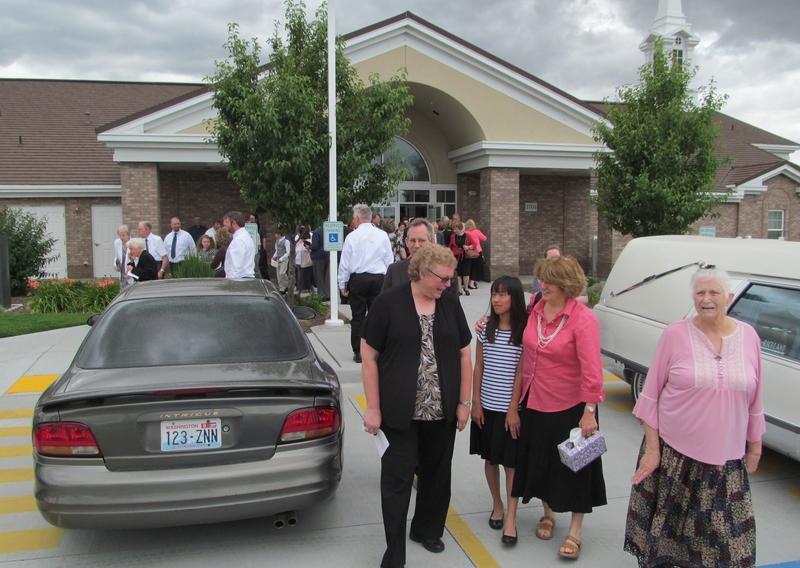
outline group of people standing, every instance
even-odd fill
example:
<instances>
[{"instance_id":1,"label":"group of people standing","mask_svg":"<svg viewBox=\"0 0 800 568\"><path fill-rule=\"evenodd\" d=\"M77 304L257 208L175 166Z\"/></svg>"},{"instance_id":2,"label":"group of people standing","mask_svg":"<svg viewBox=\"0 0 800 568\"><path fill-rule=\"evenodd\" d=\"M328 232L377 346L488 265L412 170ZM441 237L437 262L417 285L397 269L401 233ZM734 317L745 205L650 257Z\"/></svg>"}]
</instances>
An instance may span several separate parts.
<instances>
[{"instance_id":1,"label":"group of people standing","mask_svg":"<svg viewBox=\"0 0 800 568\"><path fill-rule=\"evenodd\" d=\"M255 246L245 227L246 221L242 212L231 211L220 221L215 222L212 228L202 227L199 217L195 217L195 224L187 231L181 230L181 220L175 216L170 223L171 230L163 239L154 233L150 222L142 221L137 224L137 237L132 237L127 225L120 225L117 231L118 237L114 243L114 268L120 275L120 284L123 288L136 282L161 279L172 274L188 256L197 256L209 260L216 275L234 279L255 277L256 255Z\"/></svg>"},{"instance_id":2,"label":"group of people standing","mask_svg":"<svg viewBox=\"0 0 800 568\"><path fill-rule=\"evenodd\" d=\"M518 543L517 500L541 499L544 512L532 532L542 541L556 536L558 513L570 513L568 527L556 554L571 561L580 558L585 515L607 502L601 457L575 473L561 462L557 447L577 428L586 439L599 430L599 405L604 399L599 327L592 310L581 300L587 282L579 263L570 256L551 255L535 265L539 288L526 307L521 281L511 276L493 280L488 317L476 323L477 351L474 368L470 348L471 334L457 295L447 293L458 277L458 262L451 247L436 246L432 230L420 230L427 242L402 262L408 279L401 282L395 269L386 272L391 285L375 295L357 333L367 407L362 427L370 434L383 433L389 443L381 459L381 502L387 547L380 566L404 566L406 558L406 535L432 553L444 551L443 533L451 494L451 464L456 434L470 425L470 453L481 456L493 506L487 520L491 529L502 530L501 542L509 547ZM640 566L755 566L755 523L747 475L757 468L765 425L761 399L760 342L752 327L728 317L725 309L732 297L729 277L720 269L705 269L691 279L696 315L669 326L663 335L635 411L644 426L644 439L632 482L624 548L635 555ZM416 508L407 534L406 520L415 474L417 479ZM387 241L380 262L390 263L394 256ZM378 287L379 278L366 278L363 287ZM370 244L366 229L361 247ZM501 484L500 465L505 473L505 484Z\"/></svg>"}]
</instances>

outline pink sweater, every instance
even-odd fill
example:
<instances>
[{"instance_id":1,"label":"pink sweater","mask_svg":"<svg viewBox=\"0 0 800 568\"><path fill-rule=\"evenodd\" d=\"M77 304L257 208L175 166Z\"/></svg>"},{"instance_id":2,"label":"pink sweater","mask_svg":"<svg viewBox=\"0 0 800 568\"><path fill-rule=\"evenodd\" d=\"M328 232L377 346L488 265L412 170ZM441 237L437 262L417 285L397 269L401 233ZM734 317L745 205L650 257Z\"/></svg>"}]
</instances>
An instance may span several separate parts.
<instances>
[{"instance_id":1,"label":"pink sweater","mask_svg":"<svg viewBox=\"0 0 800 568\"><path fill-rule=\"evenodd\" d=\"M596 317L589 308L573 299L568 299L564 308L546 328L542 310L545 302L537 302L530 315L523 337L522 398L530 391L527 404L528 408L544 412L556 412L568 409L582 402L600 402L604 401L603 374L601 359L599 327ZM563 315L567 316L565 324L552 341L544 348L538 347L537 315L542 316L543 335L550 336L557 328Z\"/></svg>"},{"instance_id":2,"label":"pink sweater","mask_svg":"<svg viewBox=\"0 0 800 568\"><path fill-rule=\"evenodd\" d=\"M746 441L759 442L766 429L761 393L760 338L750 325L737 321L737 329L732 335L723 338L721 359L717 358L713 345L701 330L688 319L673 323L666 328L659 342L641 395L634 409L634 414L659 432L660 437L675 450L695 460L712 465L722 465L727 461L742 458L746 450Z\"/></svg>"},{"instance_id":3,"label":"pink sweater","mask_svg":"<svg viewBox=\"0 0 800 568\"><path fill-rule=\"evenodd\" d=\"M478 252L482 252L482 247L481 243L487 241L488 237L478 229L474 229L470 230L464 230L471 236L474 243L475 247Z\"/></svg>"}]
</instances>

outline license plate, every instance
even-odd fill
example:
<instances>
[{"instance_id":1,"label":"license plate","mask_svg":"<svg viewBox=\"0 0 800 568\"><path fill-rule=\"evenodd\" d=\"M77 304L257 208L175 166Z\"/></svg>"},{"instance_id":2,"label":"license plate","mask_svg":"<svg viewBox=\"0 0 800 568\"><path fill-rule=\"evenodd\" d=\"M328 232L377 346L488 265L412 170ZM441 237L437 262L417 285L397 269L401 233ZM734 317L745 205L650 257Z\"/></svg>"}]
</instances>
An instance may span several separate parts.
<instances>
[{"instance_id":1,"label":"license plate","mask_svg":"<svg viewBox=\"0 0 800 568\"><path fill-rule=\"evenodd\" d=\"M161 421L161 451L176 451L221 448L221 431L219 419L204 419L202 420L172 421Z\"/></svg>"}]
</instances>

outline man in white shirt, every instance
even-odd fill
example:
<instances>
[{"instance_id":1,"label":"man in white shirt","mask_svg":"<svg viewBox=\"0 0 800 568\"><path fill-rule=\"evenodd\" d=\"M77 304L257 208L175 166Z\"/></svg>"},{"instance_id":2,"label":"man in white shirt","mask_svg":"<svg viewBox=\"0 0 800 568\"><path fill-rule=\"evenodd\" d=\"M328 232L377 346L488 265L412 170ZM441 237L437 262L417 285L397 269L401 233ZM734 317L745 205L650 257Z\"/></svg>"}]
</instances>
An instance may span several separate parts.
<instances>
[{"instance_id":1,"label":"man in white shirt","mask_svg":"<svg viewBox=\"0 0 800 568\"><path fill-rule=\"evenodd\" d=\"M380 293L386 269L395 260L387 232L373 226L371 222L372 213L369 205L359 204L353 208L353 225L356 229L347 236L344 242L337 278L342 295L349 298L352 313L351 322L351 345L354 353L353 360L361 363L360 344L360 333L362 324L373 301Z\"/></svg>"},{"instance_id":2,"label":"man in white shirt","mask_svg":"<svg viewBox=\"0 0 800 568\"><path fill-rule=\"evenodd\" d=\"M171 232L164 237L164 246L167 252L170 273L173 274L176 267L189 255L196 254L197 250L196 245L192 236L188 232L181 229L181 223L179 218L173 217L170 222Z\"/></svg>"},{"instance_id":3,"label":"man in white shirt","mask_svg":"<svg viewBox=\"0 0 800 568\"><path fill-rule=\"evenodd\" d=\"M233 236L225 256L225 274L228 279L254 278L255 260L255 247L252 239L245 228L245 218L242 212L236 211L230 211L223 219L223 225Z\"/></svg>"},{"instance_id":4,"label":"man in white shirt","mask_svg":"<svg viewBox=\"0 0 800 568\"><path fill-rule=\"evenodd\" d=\"M150 222L144 221L140 221L137 227L137 235L145 240L145 249L156 261L160 266L158 273L158 278L163 279L168 263L168 257L161 237L152 232L152 226Z\"/></svg>"}]
</instances>

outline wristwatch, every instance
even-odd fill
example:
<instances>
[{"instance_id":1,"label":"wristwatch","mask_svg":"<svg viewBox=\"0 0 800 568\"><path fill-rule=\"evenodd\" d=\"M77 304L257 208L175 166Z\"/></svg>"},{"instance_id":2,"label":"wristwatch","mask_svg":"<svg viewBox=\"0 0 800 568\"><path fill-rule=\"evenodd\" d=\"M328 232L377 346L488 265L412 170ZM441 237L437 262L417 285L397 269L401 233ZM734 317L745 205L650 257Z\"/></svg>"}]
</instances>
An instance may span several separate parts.
<instances>
[{"instance_id":1,"label":"wristwatch","mask_svg":"<svg viewBox=\"0 0 800 568\"><path fill-rule=\"evenodd\" d=\"M590 406L586 405L585 408L585 409L591 413L595 413L596 409L596 406Z\"/></svg>"},{"instance_id":2,"label":"wristwatch","mask_svg":"<svg viewBox=\"0 0 800 568\"><path fill-rule=\"evenodd\" d=\"M459 404L469 408L470 406L471 408L471 401L467 400L469 401L459 401Z\"/></svg>"}]
</instances>

